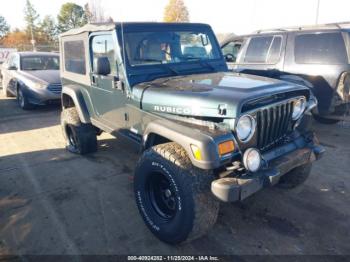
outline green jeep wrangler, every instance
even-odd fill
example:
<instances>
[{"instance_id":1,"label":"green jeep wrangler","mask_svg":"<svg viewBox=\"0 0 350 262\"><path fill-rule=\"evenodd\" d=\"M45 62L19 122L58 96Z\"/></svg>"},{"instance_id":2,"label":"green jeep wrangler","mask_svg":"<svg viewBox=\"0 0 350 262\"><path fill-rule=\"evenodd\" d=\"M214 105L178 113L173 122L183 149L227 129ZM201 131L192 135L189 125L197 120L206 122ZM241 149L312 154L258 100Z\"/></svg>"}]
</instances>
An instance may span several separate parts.
<instances>
[{"instance_id":1,"label":"green jeep wrangler","mask_svg":"<svg viewBox=\"0 0 350 262\"><path fill-rule=\"evenodd\" d=\"M293 188L304 182L310 174L312 162L320 158L324 150L318 143L313 133L309 131L311 115L310 111L318 102L307 87L268 78L229 72L217 40L210 26L205 24L183 23L118 23L114 24L91 24L60 35L62 92L62 110L61 123L68 150L81 155L97 151L97 136L103 132L125 137L139 146L141 156L135 170L134 181L134 191L137 206L146 225L162 241L173 244L199 237L214 225L217 218L220 201L229 202L242 200L265 187L277 184L286 188Z\"/></svg>"}]
</instances>

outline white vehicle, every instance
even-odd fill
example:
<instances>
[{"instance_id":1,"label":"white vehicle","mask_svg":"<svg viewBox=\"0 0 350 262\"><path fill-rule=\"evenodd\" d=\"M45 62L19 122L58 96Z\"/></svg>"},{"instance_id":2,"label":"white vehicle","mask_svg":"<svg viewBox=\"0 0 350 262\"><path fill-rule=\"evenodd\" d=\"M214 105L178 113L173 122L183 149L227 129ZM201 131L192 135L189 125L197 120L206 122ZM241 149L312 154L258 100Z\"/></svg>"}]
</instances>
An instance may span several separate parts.
<instances>
[{"instance_id":1,"label":"white vehicle","mask_svg":"<svg viewBox=\"0 0 350 262\"><path fill-rule=\"evenodd\" d=\"M0 48L0 64L1 64L5 61L6 61L9 55L14 52L17 52L17 49L13 48Z\"/></svg>"},{"instance_id":2,"label":"white vehicle","mask_svg":"<svg viewBox=\"0 0 350 262\"><path fill-rule=\"evenodd\" d=\"M1 48L0 46L0 86L1 88L2 71L1 73L2 69L2 63L6 61L9 55L14 52L17 52L17 49L13 48Z\"/></svg>"}]
</instances>

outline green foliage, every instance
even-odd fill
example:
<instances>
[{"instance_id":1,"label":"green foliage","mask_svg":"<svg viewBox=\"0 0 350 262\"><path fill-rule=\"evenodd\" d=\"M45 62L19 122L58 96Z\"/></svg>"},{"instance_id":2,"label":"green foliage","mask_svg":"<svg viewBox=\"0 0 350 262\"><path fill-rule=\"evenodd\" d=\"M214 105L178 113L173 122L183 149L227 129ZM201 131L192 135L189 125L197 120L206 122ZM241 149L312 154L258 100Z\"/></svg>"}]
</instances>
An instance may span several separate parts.
<instances>
[{"instance_id":1,"label":"green foliage","mask_svg":"<svg viewBox=\"0 0 350 262\"><path fill-rule=\"evenodd\" d=\"M57 25L55 19L51 16L45 16L44 18L39 25L39 31L43 38L49 43L53 43L58 42L58 30Z\"/></svg>"},{"instance_id":2,"label":"green foliage","mask_svg":"<svg viewBox=\"0 0 350 262\"><path fill-rule=\"evenodd\" d=\"M105 14L105 11L102 5L101 0L89 0L89 2L85 4L84 8L87 19L89 23L94 23L109 22L112 20L111 17L107 17Z\"/></svg>"},{"instance_id":3,"label":"green foliage","mask_svg":"<svg viewBox=\"0 0 350 262\"><path fill-rule=\"evenodd\" d=\"M31 0L26 0L26 4L24 10L24 19L26 23L26 29L27 33L32 33L35 35L36 30L37 32L37 27L38 23L39 15L30 1Z\"/></svg>"},{"instance_id":4,"label":"green foliage","mask_svg":"<svg viewBox=\"0 0 350 262\"><path fill-rule=\"evenodd\" d=\"M86 24L87 23L87 19L86 14L84 10L81 6L74 3L66 3L62 5L60 12L57 18L58 20L58 29L60 33L61 33L65 32L71 29L80 27Z\"/></svg>"},{"instance_id":5,"label":"green foliage","mask_svg":"<svg viewBox=\"0 0 350 262\"><path fill-rule=\"evenodd\" d=\"M0 38L2 38L6 35L7 35L10 29L10 27L7 22L3 16L0 16Z\"/></svg>"},{"instance_id":6,"label":"green foliage","mask_svg":"<svg viewBox=\"0 0 350 262\"><path fill-rule=\"evenodd\" d=\"M185 5L183 0L169 0L169 2L164 11L164 19L163 17L164 22L189 22L189 13L186 6Z\"/></svg>"}]
</instances>

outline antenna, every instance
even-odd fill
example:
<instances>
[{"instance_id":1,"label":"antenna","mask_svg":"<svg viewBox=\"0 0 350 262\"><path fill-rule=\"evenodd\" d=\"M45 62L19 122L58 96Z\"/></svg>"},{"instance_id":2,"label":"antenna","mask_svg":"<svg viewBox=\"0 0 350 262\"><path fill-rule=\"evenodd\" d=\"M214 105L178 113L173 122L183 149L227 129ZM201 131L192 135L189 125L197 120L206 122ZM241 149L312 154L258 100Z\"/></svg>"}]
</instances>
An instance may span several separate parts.
<instances>
[{"instance_id":1,"label":"antenna","mask_svg":"<svg viewBox=\"0 0 350 262\"><path fill-rule=\"evenodd\" d=\"M124 32L124 28L122 20L121 22L121 30L122 50L123 62L124 70L126 70L126 64L125 57L126 59L125 49L125 45Z\"/></svg>"},{"instance_id":2,"label":"antenna","mask_svg":"<svg viewBox=\"0 0 350 262\"><path fill-rule=\"evenodd\" d=\"M124 13L122 9L121 29L121 33L122 49L122 57L124 70L122 71L126 74L123 76L124 80L124 81L121 82L122 88L123 91L126 92L128 98L130 95L130 93L127 88L127 90L125 90L125 83L129 82L128 81L128 79L126 71L126 57L125 46L124 29L124 22L123 24Z\"/></svg>"}]
</instances>

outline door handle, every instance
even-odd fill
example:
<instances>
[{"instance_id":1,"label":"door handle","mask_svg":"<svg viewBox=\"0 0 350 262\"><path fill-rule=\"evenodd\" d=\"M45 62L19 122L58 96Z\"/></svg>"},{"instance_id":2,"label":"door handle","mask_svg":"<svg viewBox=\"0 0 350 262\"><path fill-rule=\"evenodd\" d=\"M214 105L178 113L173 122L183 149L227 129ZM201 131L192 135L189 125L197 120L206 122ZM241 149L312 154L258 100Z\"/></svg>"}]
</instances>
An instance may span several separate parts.
<instances>
[{"instance_id":1,"label":"door handle","mask_svg":"<svg viewBox=\"0 0 350 262\"><path fill-rule=\"evenodd\" d=\"M92 83L95 84L96 84L96 76L94 75L92 75Z\"/></svg>"}]
</instances>

